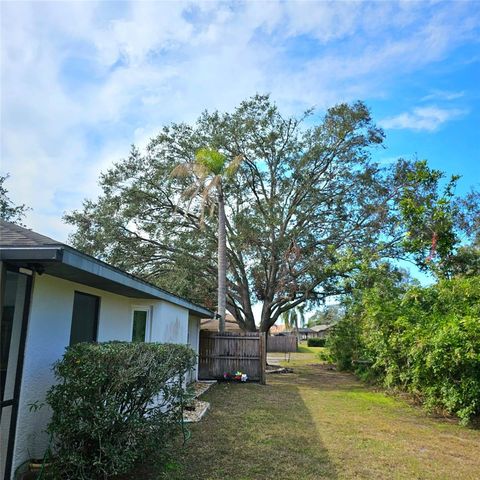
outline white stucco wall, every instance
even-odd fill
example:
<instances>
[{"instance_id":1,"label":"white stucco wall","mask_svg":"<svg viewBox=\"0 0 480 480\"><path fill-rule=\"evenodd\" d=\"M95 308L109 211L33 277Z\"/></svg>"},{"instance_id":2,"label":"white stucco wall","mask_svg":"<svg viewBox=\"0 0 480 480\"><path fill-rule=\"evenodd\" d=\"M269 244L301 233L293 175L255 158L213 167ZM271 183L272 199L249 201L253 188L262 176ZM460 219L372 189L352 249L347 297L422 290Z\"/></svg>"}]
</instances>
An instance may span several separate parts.
<instances>
[{"instance_id":1,"label":"white stucco wall","mask_svg":"<svg viewBox=\"0 0 480 480\"><path fill-rule=\"evenodd\" d=\"M187 344L188 328L188 310L178 306L165 302L157 302L153 307L153 311L151 331L151 341L154 342Z\"/></svg>"},{"instance_id":2,"label":"white stucco wall","mask_svg":"<svg viewBox=\"0 0 480 480\"><path fill-rule=\"evenodd\" d=\"M131 341L132 331L132 313L134 306L150 307L151 313L151 341L187 344L189 313L187 309L163 301L128 298L47 275L37 276L34 281L25 349L25 356L17 425L13 470L28 458L42 456L49 439L43 432L51 413L46 406L35 412L30 411L30 404L44 400L46 392L54 381L51 369L52 364L62 357L65 349L69 344L74 295L75 290L100 297L98 336L98 342L113 340Z\"/></svg>"}]
</instances>

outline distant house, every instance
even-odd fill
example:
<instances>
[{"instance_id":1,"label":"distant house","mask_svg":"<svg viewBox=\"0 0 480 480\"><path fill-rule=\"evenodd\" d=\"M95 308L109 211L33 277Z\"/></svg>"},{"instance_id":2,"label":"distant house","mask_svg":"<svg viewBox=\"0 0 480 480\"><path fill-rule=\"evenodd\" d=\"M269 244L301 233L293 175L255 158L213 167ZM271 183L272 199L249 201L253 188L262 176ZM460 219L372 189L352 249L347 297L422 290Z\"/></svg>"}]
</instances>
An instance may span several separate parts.
<instances>
[{"instance_id":1,"label":"distant house","mask_svg":"<svg viewBox=\"0 0 480 480\"><path fill-rule=\"evenodd\" d=\"M307 340L313 336L316 336L316 334L311 328L305 327L303 328L298 328L298 333L301 341L302 340Z\"/></svg>"},{"instance_id":2,"label":"distant house","mask_svg":"<svg viewBox=\"0 0 480 480\"><path fill-rule=\"evenodd\" d=\"M30 410L31 403L44 400L45 394L54 381L51 369L53 363L62 357L66 347L75 343L116 340L125 341L165 342L188 344L198 353L200 319L214 316L209 310L148 283L57 241L10 223L0 221L1 355L0 373L1 387L0 464L0 478L11 479L17 467L29 458L42 456L49 440L44 432L51 413L46 407L36 412ZM194 370L188 380L194 380L197 374Z\"/></svg>"},{"instance_id":3,"label":"distant house","mask_svg":"<svg viewBox=\"0 0 480 480\"><path fill-rule=\"evenodd\" d=\"M201 327L200 327L202 331L208 331L219 332L219 320L217 319L207 318L209 319L202 319L201 322ZM243 331L238 324L234 318L231 314L226 314L225 321L225 331L232 332L241 332Z\"/></svg>"},{"instance_id":4,"label":"distant house","mask_svg":"<svg viewBox=\"0 0 480 480\"><path fill-rule=\"evenodd\" d=\"M319 338L324 338L327 336L331 329L334 325L332 324L328 324L330 325L317 325L310 328L313 332L310 336L315 336Z\"/></svg>"},{"instance_id":5,"label":"distant house","mask_svg":"<svg viewBox=\"0 0 480 480\"><path fill-rule=\"evenodd\" d=\"M274 325L270 328L269 333L271 335L289 334L292 333L286 330L286 325L284 324L277 324L279 325Z\"/></svg>"}]
</instances>

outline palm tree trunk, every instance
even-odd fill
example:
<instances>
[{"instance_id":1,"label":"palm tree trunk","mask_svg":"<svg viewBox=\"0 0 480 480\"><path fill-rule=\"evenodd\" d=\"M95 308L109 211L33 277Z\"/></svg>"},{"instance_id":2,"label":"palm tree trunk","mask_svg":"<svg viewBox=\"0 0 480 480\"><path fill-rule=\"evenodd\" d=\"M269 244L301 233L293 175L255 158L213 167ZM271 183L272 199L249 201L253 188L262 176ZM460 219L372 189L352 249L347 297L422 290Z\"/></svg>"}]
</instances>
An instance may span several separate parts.
<instances>
[{"instance_id":1,"label":"palm tree trunk","mask_svg":"<svg viewBox=\"0 0 480 480\"><path fill-rule=\"evenodd\" d=\"M299 347L300 343L300 336L298 324L298 317L296 312L293 312L295 321L295 325L297 340L297 344Z\"/></svg>"},{"instance_id":2,"label":"palm tree trunk","mask_svg":"<svg viewBox=\"0 0 480 480\"><path fill-rule=\"evenodd\" d=\"M221 183L218 188L218 303L217 307L219 318L219 332L222 333L225 331L226 297L226 270L227 266L226 251L226 232L225 209L223 193Z\"/></svg>"}]
</instances>

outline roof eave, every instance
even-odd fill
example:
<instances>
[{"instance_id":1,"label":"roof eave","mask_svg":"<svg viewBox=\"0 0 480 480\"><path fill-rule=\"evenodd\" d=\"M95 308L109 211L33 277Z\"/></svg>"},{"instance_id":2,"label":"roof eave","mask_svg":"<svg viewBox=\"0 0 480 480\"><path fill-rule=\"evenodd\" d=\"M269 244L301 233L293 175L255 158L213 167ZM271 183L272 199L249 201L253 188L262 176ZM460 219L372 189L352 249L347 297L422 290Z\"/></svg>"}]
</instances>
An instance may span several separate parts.
<instances>
[{"instance_id":1,"label":"roof eave","mask_svg":"<svg viewBox=\"0 0 480 480\"><path fill-rule=\"evenodd\" d=\"M65 245L58 246L32 247L1 247L0 252L0 259L5 261L20 262L27 264L32 263L62 264L74 270L98 277L131 290L138 292L138 298L153 298L166 301L173 304L187 309L192 313L201 317L213 317L214 313L203 307L170 293L120 270L104 262Z\"/></svg>"},{"instance_id":2,"label":"roof eave","mask_svg":"<svg viewBox=\"0 0 480 480\"><path fill-rule=\"evenodd\" d=\"M63 252L63 248L55 246L49 247L0 247L0 259L7 261L37 262L46 261L62 261Z\"/></svg>"}]
</instances>

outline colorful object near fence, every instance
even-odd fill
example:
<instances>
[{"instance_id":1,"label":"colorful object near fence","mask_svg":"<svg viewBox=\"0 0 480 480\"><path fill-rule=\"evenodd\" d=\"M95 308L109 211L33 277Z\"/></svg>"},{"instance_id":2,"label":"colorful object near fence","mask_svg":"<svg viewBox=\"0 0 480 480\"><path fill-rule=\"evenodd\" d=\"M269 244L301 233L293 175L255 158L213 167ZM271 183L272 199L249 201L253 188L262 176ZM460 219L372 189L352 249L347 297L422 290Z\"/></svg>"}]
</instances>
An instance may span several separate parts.
<instances>
[{"instance_id":1,"label":"colorful object near fence","mask_svg":"<svg viewBox=\"0 0 480 480\"><path fill-rule=\"evenodd\" d=\"M225 372L223 375L224 380L227 381L235 381L246 382L248 379L248 375L239 371L237 371L233 373Z\"/></svg>"}]
</instances>

